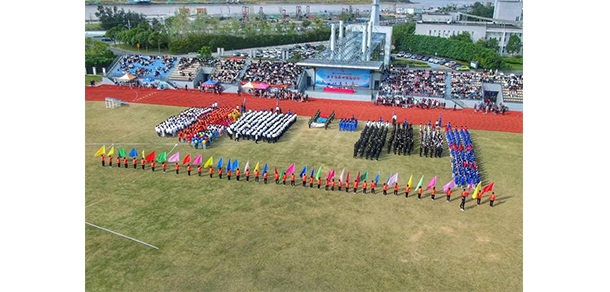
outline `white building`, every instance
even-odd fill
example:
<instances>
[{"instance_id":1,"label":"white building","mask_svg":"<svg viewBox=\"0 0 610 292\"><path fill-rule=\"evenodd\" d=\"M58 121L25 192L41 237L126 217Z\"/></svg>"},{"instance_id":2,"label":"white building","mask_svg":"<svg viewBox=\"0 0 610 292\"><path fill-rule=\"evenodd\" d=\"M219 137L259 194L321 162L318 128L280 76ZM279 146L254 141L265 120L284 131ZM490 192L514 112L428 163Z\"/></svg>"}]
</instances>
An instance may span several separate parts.
<instances>
[{"instance_id":1,"label":"white building","mask_svg":"<svg viewBox=\"0 0 610 292\"><path fill-rule=\"evenodd\" d=\"M522 0L495 0L494 5L494 11L493 18L500 20L519 21L523 21L523 4Z\"/></svg>"}]
</instances>

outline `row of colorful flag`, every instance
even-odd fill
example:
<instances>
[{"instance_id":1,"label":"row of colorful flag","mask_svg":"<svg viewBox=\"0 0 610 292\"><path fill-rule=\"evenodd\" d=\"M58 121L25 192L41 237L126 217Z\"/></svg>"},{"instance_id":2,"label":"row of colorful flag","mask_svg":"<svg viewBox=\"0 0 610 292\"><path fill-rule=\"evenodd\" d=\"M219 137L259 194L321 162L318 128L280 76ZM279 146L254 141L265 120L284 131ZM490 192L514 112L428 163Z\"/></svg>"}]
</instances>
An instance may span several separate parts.
<instances>
[{"instance_id":1,"label":"row of colorful flag","mask_svg":"<svg viewBox=\"0 0 610 292\"><path fill-rule=\"evenodd\" d=\"M178 152L167 158L167 153L163 152L157 157L154 151L147 155L142 150L142 158L149 162L155 161L160 162L173 162L178 163L180 160L180 153ZM481 181L475 187L472 197L476 198L481 191L483 194L493 189L494 183L492 183L481 190ZM189 153L182 161L183 165L189 163L196 165L202 163L202 155L198 155L195 159L191 161L191 156ZM285 174L288 176L295 172L296 168L294 162L286 170L282 169L280 174L276 166L274 172L281 177ZM398 173L393 174L391 172L385 184L390 186L398 182ZM234 170L240 167L237 158L233 162L229 159L225 170ZM368 175L368 170L363 173L358 172L355 179L356 183L366 180ZM322 174L322 167L320 166L316 172L313 166L309 177L313 177L315 171L315 179L318 180ZM444 193L457 186L452 178L451 181L443 186ZM428 184L426 188L428 190L436 186L437 177L435 175ZM210 157L202 167L206 168L214 164L213 157ZM95 156L105 155L105 144L96 152ZM133 147L129 154L129 157L139 157L138 151ZM328 171L327 180L332 180L335 176L335 170ZM126 152L124 148L120 147L118 157L127 157ZM422 175L415 189L419 189L422 185L424 181L424 176ZM339 177L339 181L344 182L345 169L343 169ZM298 175L301 177L307 173L307 164ZM218 168L223 167L223 158L221 157L216 166ZM411 175L407 183L408 187L412 186L413 175ZM114 155L114 146L112 146L106 155ZM380 173L379 171L375 178L375 183L379 183ZM350 172L348 171L345 177L348 183L350 180ZM262 173L268 172L268 166L266 163ZM244 170L249 170L249 160L245 165ZM259 162L257 162L254 170L259 171ZM473 186L471 183L468 188L469 193Z\"/></svg>"}]
</instances>

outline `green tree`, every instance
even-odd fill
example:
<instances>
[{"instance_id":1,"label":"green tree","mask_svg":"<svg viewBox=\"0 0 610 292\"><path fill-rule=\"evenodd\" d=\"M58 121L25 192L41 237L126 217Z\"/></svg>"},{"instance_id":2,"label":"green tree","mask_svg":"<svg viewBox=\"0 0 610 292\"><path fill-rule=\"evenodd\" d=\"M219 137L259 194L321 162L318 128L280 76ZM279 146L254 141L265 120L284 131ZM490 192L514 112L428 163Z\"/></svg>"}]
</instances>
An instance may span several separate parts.
<instances>
[{"instance_id":1,"label":"green tree","mask_svg":"<svg viewBox=\"0 0 610 292\"><path fill-rule=\"evenodd\" d=\"M212 55L212 50L210 46L203 46L199 51L199 57L203 59L211 59Z\"/></svg>"},{"instance_id":2,"label":"green tree","mask_svg":"<svg viewBox=\"0 0 610 292\"><path fill-rule=\"evenodd\" d=\"M485 5L480 2L475 2L471 7L470 13L469 14L477 15L478 16L492 18L493 16L494 11L494 7L492 3L488 1Z\"/></svg>"},{"instance_id":3,"label":"green tree","mask_svg":"<svg viewBox=\"0 0 610 292\"><path fill-rule=\"evenodd\" d=\"M469 32L468 32L465 31L460 34L451 36L450 39L451 39L463 42L473 43L471 36Z\"/></svg>"},{"instance_id":4,"label":"green tree","mask_svg":"<svg viewBox=\"0 0 610 292\"><path fill-rule=\"evenodd\" d=\"M508 42L506 46L506 51L509 53L517 53L521 51L522 47L522 43L521 38L520 38L516 35L512 34L514 35L511 35Z\"/></svg>"},{"instance_id":5,"label":"green tree","mask_svg":"<svg viewBox=\"0 0 610 292\"><path fill-rule=\"evenodd\" d=\"M307 20L304 20L301 24L303 28L305 28L311 25L311 21Z\"/></svg>"},{"instance_id":6,"label":"green tree","mask_svg":"<svg viewBox=\"0 0 610 292\"><path fill-rule=\"evenodd\" d=\"M121 26L115 26L106 31L105 36L114 39L116 39L118 34L126 29L125 27Z\"/></svg>"}]
</instances>

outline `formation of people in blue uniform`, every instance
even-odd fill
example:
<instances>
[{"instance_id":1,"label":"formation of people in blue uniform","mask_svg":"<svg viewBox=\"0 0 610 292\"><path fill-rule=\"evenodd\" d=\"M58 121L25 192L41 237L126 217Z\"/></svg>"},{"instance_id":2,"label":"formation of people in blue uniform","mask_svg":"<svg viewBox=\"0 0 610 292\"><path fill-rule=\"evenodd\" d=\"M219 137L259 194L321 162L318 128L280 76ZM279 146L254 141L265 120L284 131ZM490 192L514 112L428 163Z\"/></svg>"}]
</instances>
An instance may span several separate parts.
<instances>
[{"instance_id":1,"label":"formation of people in blue uniform","mask_svg":"<svg viewBox=\"0 0 610 292\"><path fill-rule=\"evenodd\" d=\"M455 184L464 187L478 184L481 180L476 161L472 142L467 128L456 129L452 129L449 123L446 129L446 136L450 151L453 175L455 180Z\"/></svg>"},{"instance_id":2,"label":"formation of people in blue uniform","mask_svg":"<svg viewBox=\"0 0 610 292\"><path fill-rule=\"evenodd\" d=\"M341 119L339 123L339 130L342 131L355 131L357 127L358 123L354 116L352 118L346 119Z\"/></svg>"}]
</instances>

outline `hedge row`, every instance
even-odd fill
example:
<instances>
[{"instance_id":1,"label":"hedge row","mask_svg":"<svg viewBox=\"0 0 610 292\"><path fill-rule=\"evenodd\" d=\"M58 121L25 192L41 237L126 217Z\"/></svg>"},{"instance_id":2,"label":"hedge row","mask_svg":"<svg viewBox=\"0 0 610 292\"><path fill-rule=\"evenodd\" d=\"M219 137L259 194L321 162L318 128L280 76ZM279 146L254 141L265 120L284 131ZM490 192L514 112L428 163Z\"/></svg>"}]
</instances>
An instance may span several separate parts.
<instances>
[{"instance_id":1,"label":"hedge row","mask_svg":"<svg viewBox=\"0 0 610 292\"><path fill-rule=\"evenodd\" d=\"M274 34L246 36L223 35L194 34L181 39L170 40L168 47L170 52L174 54L197 52L204 46L210 46L214 52L219 47L228 50L279 45L327 40L330 34L330 30L325 29L323 30L316 30L300 34Z\"/></svg>"}]
</instances>

